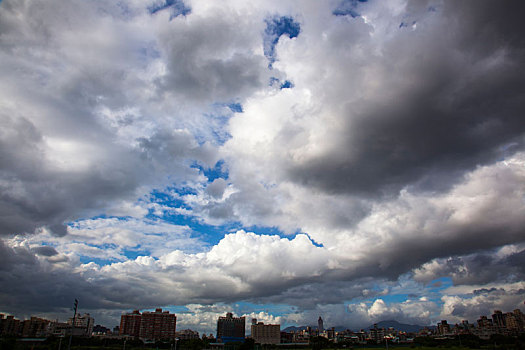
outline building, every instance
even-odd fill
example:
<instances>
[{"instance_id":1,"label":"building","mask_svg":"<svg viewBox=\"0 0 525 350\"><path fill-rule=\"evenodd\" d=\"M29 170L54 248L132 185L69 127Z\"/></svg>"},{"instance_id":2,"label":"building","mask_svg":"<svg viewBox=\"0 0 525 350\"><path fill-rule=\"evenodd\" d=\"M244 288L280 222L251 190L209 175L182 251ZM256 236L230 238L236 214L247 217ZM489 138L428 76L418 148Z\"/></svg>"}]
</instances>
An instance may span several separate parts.
<instances>
[{"instance_id":1,"label":"building","mask_svg":"<svg viewBox=\"0 0 525 350\"><path fill-rule=\"evenodd\" d=\"M311 335L308 331L309 330L301 330L294 333L293 334L293 343L309 343Z\"/></svg>"},{"instance_id":2,"label":"building","mask_svg":"<svg viewBox=\"0 0 525 350\"><path fill-rule=\"evenodd\" d=\"M83 315L76 315L73 323L73 318L69 318L67 323L74 326L73 334L76 335L91 336L93 332L94 322L94 318L89 315L91 314L87 313Z\"/></svg>"},{"instance_id":3,"label":"building","mask_svg":"<svg viewBox=\"0 0 525 350\"><path fill-rule=\"evenodd\" d=\"M20 326L20 320L14 318L14 316L10 315L4 318L4 314L0 314L0 335L15 335L15 336L19 334Z\"/></svg>"},{"instance_id":4,"label":"building","mask_svg":"<svg viewBox=\"0 0 525 350\"><path fill-rule=\"evenodd\" d=\"M141 316L140 327L140 332L139 336L141 339L157 341L158 340L171 340L175 339L176 329L176 314L170 314L169 311L164 311L160 308L156 308L155 312L143 312Z\"/></svg>"},{"instance_id":5,"label":"building","mask_svg":"<svg viewBox=\"0 0 525 350\"><path fill-rule=\"evenodd\" d=\"M493 315L492 316L493 326L497 328L497 329L501 329L506 328L505 315L499 310L495 310Z\"/></svg>"},{"instance_id":6,"label":"building","mask_svg":"<svg viewBox=\"0 0 525 350\"><path fill-rule=\"evenodd\" d=\"M138 338L140 335L140 329L142 316L138 309L133 311L133 312L121 315L121 321L119 329L119 335L124 336L122 335L130 336Z\"/></svg>"},{"instance_id":7,"label":"building","mask_svg":"<svg viewBox=\"0 0 525 350\"><path fill-rule=\"evenodd\" d=\"M506 328L510 334L517 334L522 330L522 326L520 324L520 317L511 312L508 312L504 314L505 324L506 322Z\"/></svg>"},{"instance_id":8,"label":"building","mask_svg":"<svg viewBox=\"0 0 525 350\"><path fill-rule=\"evenodd\" d=\"M325 331L326 337L327 338L330 340L334 340L336 338L336 334L335 329L333 326L331 329L328 329Z\"/></svg>"},{"instance_id":9,"label":"building","mask_svg":"<svg viewBox=\"0 0 525 350\"><path fill-rule=\"evenodd\" d=\"M198 332L188 329L184 330L183 330L176 332L176 337L180 339L180 340L199 339L200 337Z\"/></svg>"},{"instance_id":10,"label":"building","mask_svg":"<svg viewBox=\"0 0 525 350\"><path fill-rule=\"evenodd\" d=\"M378 343L382 342L385 336L385 328L378 328L377 323L376 325L375 323L373 328L369 330L369 338L377 343Z\"/></svg>"},{"instance_id":11,"label":"building","mask_svg":"<svg viewBox=\"0 0 525 350\"><path fill-rule=\"evenodd\" d=\"M443 335L447 335L451 333L451 329L450 326L446 320L443 320L437 324L437 328L438 334Z\"/></svg>"},{"instance_id":12,"label":"building","mask_svg":"<svg viewBox=\"0 0 525 350\"><path fill-rule=\"evenodd\" d=\"M227 316L219 316L217 324L217 341L222 343L237 341L244 341L245 337L245 317L233 317L233 313L227 313Z\"/></svg>"},{"instance_id":13,"label":"building","mask_svg":"<svg viewBox=\"0 0 525 350\"><path fill-rule=\"evenodd\" d=\"M111 330L108 328L101 325L95 325L93 328L93 335L106 335L111 334Z\"/></svg>"},{"instance_id":14,"label":"building","mask_svg":"<svg viewBox=\"0 0 525 350\"><path fill-rule=\"evenodd\" d=\"M27 338L35 338L46 337L50 332L50 328L52 321L32 316L29 320L25 320L21 322L22 332L22 337Z\"/></svg>"},{"instance_id":15,"label":"building","mask_svg":"<svg viewBox=\"0 0 525 350\"><path fill-rule=\"evenodd\" d=\"M318 322L318 332L321 333L324 331L324 324L322 319L320 315L319 317Z\"/></svg>"},{"instance_id":16,"label":"building","mask_svg":"<svg viewBox=\"0 0 525 350\"><path fill-rule=\"evenodd\" d=\"M462 320L462 322L460 324L456 325L455 332L455 334L470 334L473 332L474 326L467 321L469 320Z\"/></svg>"},{"instance_id":17,"label":"building","mask_svg":"<svg viewBox=\"0 0 525 350\"><path fill-rule=\"evenodd\" d=\"M266 325L262 322L257 323L257 319L252 319L251 332L251 337L254 339L255 343L264 344L279 344L281 339L280 324L266 324Z\"/></svg>"},{"instance_id":18,"label":"building","mask_svg":"<svg viewBox=\"0 0 525 350\"><path fill-rule=\"evenodd\" d=\"M292 343L293 341L293 333L289 332L282 331L280 335L280 343Z\"/></svg>"},{"instance_id":19,"label":"building","mask_svg":"<svg viewBox=\"0 0 525 350\"><path fill-rule=\"evenodd\" d=\"M485 340L490 339L491 334L492 335L496 333L495 332L493 324L492 319L489 319L485 316L481 316L477 321L478 326L475 330L474 334L480 338L481 339Z\"/></svg>"},{"instance_id":20,"label":"building","mask_svg":"<svg viewBox=\"0 0 525 350\"><path fill-rule=\"evenodd\" d=\"M513 314L518 324L519 331L521 332L525 331L525 314L522 313L520 309L515 309L513 312Z\"/></svg>"}]
</instances>

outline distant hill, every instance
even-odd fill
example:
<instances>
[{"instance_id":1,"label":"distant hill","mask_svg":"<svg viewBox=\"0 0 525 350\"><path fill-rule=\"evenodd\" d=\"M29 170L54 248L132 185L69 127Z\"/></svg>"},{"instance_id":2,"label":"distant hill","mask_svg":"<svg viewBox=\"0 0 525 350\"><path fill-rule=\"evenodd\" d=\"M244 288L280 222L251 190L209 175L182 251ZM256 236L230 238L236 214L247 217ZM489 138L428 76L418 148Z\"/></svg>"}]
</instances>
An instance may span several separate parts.
<instances>
[{"instance_id":1,"label":"distant hill","mask_svg":"<svg viewBox=\"0 0 525 350\"><path fill-rule=\"evenodd\" d=\"M404 324L394 320L388 320L386 321L382 321L377 323L377 327L380 328L387 328L392 327L397 330L399 331L410 332L418 332L426 326ZM373 324L364 329L367 329L365 330L373 329L374 325ZM435 327L433 326L427 326L427 328L431 329Z\"/></svg>"},{"instance_id":2,"label":"distant hill","mask_svg":"<svg viewBox=\"0 0 525 350\"><path fill-rule=\"evenodd\" d=\"M399 331L410 332L418 332L426 326L405 324L399 322L394 320L387 320L385 321L381 321L377 323L378 328L383 328L388 329L390 326ZM296 332L307 329L307 326L289 326L281 331L290 332ZM334 329L339 332L345 330L350 328L342 326L338 326ZM373 329L374 325L373 324L363 329L367 330ZM430 330L435 328L435 326L427 326ZM317 329L317 326L309 326L313 329ZM358 331L362 328L356 328L352 331Z\"/></svg>"},{"instance_id":3,"label":"distant hill","mask_svg":"<svg viewBox=\"0 0 525 350\"><path fill-rule=\"evenodd\" d=\"M303 330L304 330L308 327L306 326L301 326L297 327L293 326L290 326L286 328L281 331L290 332L297 332Z\"/></svg>"},{"instance_id":4,"label":"distant hill","mask_svg":"<svg viewBox=\"0 0 525 350\"><path fill-rule=\"evenodd\" d=\"M307 326L302 326L296 327L294 326L290 326L286 328L281 331L290 332L295 332L308 329L307 328ZM334 327L337 332L346 330L348 327L341 326L338 326ZM313 329L315 330L319 327L315 326L310 326L312 330ZM330 329L332 327L330 327L326 329Z\"/></svg>"}]
</instances>

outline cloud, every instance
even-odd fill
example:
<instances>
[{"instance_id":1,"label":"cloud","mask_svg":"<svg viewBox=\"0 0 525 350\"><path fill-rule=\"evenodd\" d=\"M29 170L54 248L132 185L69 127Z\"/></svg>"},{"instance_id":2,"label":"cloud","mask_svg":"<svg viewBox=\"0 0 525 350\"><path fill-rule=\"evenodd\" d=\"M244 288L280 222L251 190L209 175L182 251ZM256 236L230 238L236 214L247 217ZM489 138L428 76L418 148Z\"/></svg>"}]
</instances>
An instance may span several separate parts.
<instances>
[{"instance_id":1,"label":"cloud","mask_svg":"<svg viewBox=\"0 0 525 350\"><path fill-rule=\"evenodd\" d=\"M496 282L514 282L523 279L523 266L522 261L524 254L523 247L519 245L508 245L494 251L477 252L466 256L458 256L446 258L436 259L424 264L415 270L414 278L419 281L428 281L445 276L451 277L455 285L472 285Z\"/></svg>"},{"instance_id":2,"label":"cloud","mask_svg":"<svg viewBox=\"0 0 525 350\"><path fill-rule=\"evenodd\" d=\"M263 312L260 319L307 322L325 311L329 323L362 323L389 317L412 322L433 322L435 316L470 316L491 306L514 307L522 294L519 284L522 275L525 199L523 96L525 91L523 65L524 31L519 9L488 2L454 3L404 1L355 3L268 1L257 5L232 1L219 5L204 1L94 3L81 1L37 3L5 0L0 3L0 57L2 61L0 89L0 188L1 280L14 287L0 298L9 311L62 313L74 295L90 310L106 309L105 318L119 317L116 310L190 304L185 322L200 329L237 302L294 305L297 309L278 316ZM456 290L426 285L441 277L450 277ZM399 303L387 302L388 292L416 296ZM272 227L280 236L246 232ZM259 310L239 310L250 316ZM219 163L220 177L212 175ZM420 299L427 292L433 299Z\"/></svg>"},{"instance_id":3,"label":"cloud","mask_svg":"<svg viewBox=\"0 0 525 350\"><path fill-rule=\"evenodd\" d=\"M147 86L155 81L157 60L153 57L146 58L154 40L152 30L145 31L141 19L147 14L131 9L126 16L110 5L98 7L76 1L65 6L52 2L43 6L5 1L0 19L5 34L1 39L4 79L0 90L5 101L0 108L0 117L4 126L0 138L2 149L0 183L3 193L0 204L3 219L0 231L2 235L31 232L40 227L47 227L59 235L67 234L64 223L81 217L100 214L118 202L134 200L157 186L162 187L169 183L198 179L198 173L189 167L188 157L193 161L215 163L214 149L207 143L199 144L194 137L183 125L166 129L166 116L148 101Z\"/></svg>"},{"instance_id":4,"label":"cloud","mask_svg":"<svg viewBox=\"0 0 525 350\"><path fill-rule=\"evenodd\" d=\"M266 61L260 49L255 45L259 40L259 30L263 23L257 25L250 21L248 17L239 15L222 6L201 14L195 13L183 20L175 20L161 30L159 34L159 47L166 57L166 73L157 79L157 92L160 96L164 94L173 95L182 102L187 101L196 101L210 104L216 102L227 102L237 99L242 99L267 84L269 77L266 67Z\"/></svg>"},{"instance_id":5,"label":"cloud","mask_svg":"<svg viewBox=\"0 0 525 350\"><path fill-rule=\"evenodd\" d=\"M45 241L53 237L42 232L43 237L26 239L17 237L3 243L5 266L16 266L16 271L5 270L3 280L13 284L13 289L31 299L31 303L22 298L12 305L21 311L27 306L30 310L36 303L49 304L51 309L60 301L56 298L59 293L82 296L85 308L148 308L157 305L182 305L190 303L208 303L220 300L231 302L248 296L273 294L283 283L293 285L306 278L318 278L330 263L325 249L315 246L305 235L299 235L292 240L284 239L277 236L260 236L242 231L226 236L207 253L187 253L172 249L156 258L147 255L102 266L93 263L81 264L78 255L111 258L114 250L116 259L122 260L122 248L132 249L126 241L129 234L121 229L116 231L111 240L111 227L102 221L100 231L86 232L79 227L59 242L54 241L56 254L52 256L41 254L42 246L37 245L38 240ZM83 233L92 235L86 242L98 242L98 245L117 244L115 248L103 249L83 243L74 243ZM29 294L27 288L42 289L37 299ZM43 283L56 284L64 287L53 291L48 287L44 288ZM15 294L4 292L2 300L16 298ZM151 249L156 256L155 245L145 245L143 249ZM96 291L96 297L86 297L88 291ZM302 259L305 255L311 258L306 265ZM59 262L55 259L58 254L65 258ZM34 282L30 282L34 275L39 275ZM69 279L68 283L63 284L62 279ZM274 261L274 265L269 265L268 261ZM47 303L48 298L55 301ZM283 269L283 262L288 268Z\"/></svg>"},{"instance_id":6,"label":"cloud","mask_svg":"<svg viewBox=\"0 0 525 350\"><path fill-rule=\"evenodd\" d=\"M439 310L439 306L434 302L422 298L418 300L410 300L400 303L392 303L387 305L382 299L376 299L373 303L368 305L364 303L350 305L349 309L353 316L361 319L361 324L367 324L369 325L384 320L396 320L403 323L425 325L430 324L435 313Z\"/></svg>"},{"instance_id":7,"label":"cloud","mask_svg":"<svg viewBox=\"0 0 525 350\"><path fill-rule=\"evenodd\" d=\"M448 319L454 322L459 322L464 319L476 320L483 315L488 316L492 314L493 310L503 310L506 312L522 307L525 294L525 286L523 282L515 282L517 283L499 284L491 284L483 286L475 286L464 288L457 288L453 287L446 291L448 293L442 297L443 305L441 314L444 319Z\"/></svg>"}]
</instances>

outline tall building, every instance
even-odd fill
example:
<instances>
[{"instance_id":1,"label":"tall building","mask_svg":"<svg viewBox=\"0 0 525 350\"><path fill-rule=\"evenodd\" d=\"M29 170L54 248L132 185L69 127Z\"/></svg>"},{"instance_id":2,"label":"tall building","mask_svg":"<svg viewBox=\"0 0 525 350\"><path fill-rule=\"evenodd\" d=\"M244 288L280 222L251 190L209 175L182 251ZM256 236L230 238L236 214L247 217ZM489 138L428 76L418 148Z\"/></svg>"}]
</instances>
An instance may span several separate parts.
<instances>
[{"instance_id":1,"label":"tall building","mask_svg":"<svg viewBox=\"0 0 525 350\"><path fill-rule=\"evenodd\" d=\"M324 326L323 321L321 317L322 316L319 316L318 323L318 329L319 333L322 333L324 330Z\"/></svg>"},{"instance_id":2,"label":"tall building","mask_svg":"<svg viewBox=\"0 0 525 350\"><path fill-rule=\"evenodd\" d=\"M50 326L51 322L50 320L40 318L32 316L29 320L25 320L21 322L22 328L22 337L27 338L38 338L47 336L50 330Z\"/></svg>"},{"instance_id":3,"label":"tall building","mask_svg":"<svg viewBox=\"0 0 525 350\"><path fill-rule=\"evenodd\" d=\"M176 327L176 314L170 314L169 311L164 311L160 308L156 308L155 312L143 312L141 317L140 330L140 338L148 340L168 340L175 339Z\"/></svg>"},{"instance_id":4,"label":"tall building","mask_svg":"<svg viewBox=\"0 0 525 350\"><path fill-rule=\"evenodd\" d=\"M499 328L497 329L502 329L506 327L505 316L500 310L495 310L493 315L492 316L493 326Z\"/></svg>"},{"instance_id":5,"label":"tall building","mask_svg":"<svg viewBox=\"0 0 525 350\"><path fill-rule=\"evenodd\" d=\"M141 320L142 316L138 309L133 311L133 312L121 315L121 321L119 329L119 335L125 335L135 337L140 337L140 332Z\"/></svg>"},{"instance_id":6,"label":"tall building","mask_svg":"<svg viewBox=\"0 0 525 350\"><path fill-rule=\"evenodd\" d=\"M522 313L520 309L515 309L513 312L514 316L516 319L518 323L520 332L521 331L525 331L525 314Z\"/></svg>"},{"instance_id":7,"label":"tall building","mask_svg":"<svg viewBox=\"0 0 525 350\"><path fill-rule=\"evenodd\" d=\"M83 315L77 315L74 319L74 324L73 322L73 318L69 318L68 323L68 324L73 325L74 325L74 334L77 335L91 336L92 332L93 332L94 322L94 318L89 315L91 314L87 313Z\"/></svg>"},{"instance_id":8,"label":"tall building","mask_svg":"<svg viewBox=\"0 0 525 350\"><path fill-rule=\"evenodd\" d=\"M281 336L280 328L280 324L266 324L266 325L262 322L257 323L257 319L252 319L251 332L251 336L256 343L263 344L279 344Z\"/></svg>"},{"instance_id":9,"label":"tall building","mask_svg":"<svg viewBox=\"0 0 525 350\"><path fill-rule=\"evenodd\" d=\"M515 314L511 312L508 312L504 314L505 317L506 327L508 331L514 333L512 334L517 334L520 330L521 332L520 319Z\"/></svg>"},{"instance_id":10,"label":"tall building","mask_svg":"<svg viewBox=\"0 0 525 350\"><path fill-rule=\"evenodd\" d=\"M475 330L474 334L480 338L486 340L491 338L489 337L495 333L495 332L493 324L492 319L488 319L486 316L481 316L477 321L478 326Z\"/></svg>"},{"instance_id":11,"label":"tall building","mask_svg":"<svg viewBox=\"0 0 525 350\"><path fill-rule=\"evenodd\" d=\"M382 342L385 336L385 328L378 328L377 324L374 324L374 327L369 331L370 337L370 339L376 341L376 343L378 343Z\"/></svg>"},{"instance_id":12,"label":"tall building","mask_svg":"<svg viewBox=\"0 0 525 350\"><path fill-rule=\"evenodd\" d=\"M8 315L5 319L3 313L0 317L0 335L17 335L19 334L20 324L20 320L14 318L14 316L10 315Z\"/></svg>"},{"instance_id":13,"label":"tall building","mask_svg":"<svg viewBox=\"0 0 525 350\"><path fill-rule=\"evenodd\" d=\"M245 335L245 317L233 317L233 313L227 313L227 316L219 316L217 324L217 341L225 343L235 341L244 341Z\"/></svg>"},{"instance_id":14,"label":"tall building","mask_svg":"<svg viewBox=\"0 0 525 350\"><path fill-rule=\"evenodd\" d=\"M450 326L446 320L443 320L437 324L437 329L439 334L442 335L447 335L451 333L451 331Z\"/></svg>"}]
</instances>

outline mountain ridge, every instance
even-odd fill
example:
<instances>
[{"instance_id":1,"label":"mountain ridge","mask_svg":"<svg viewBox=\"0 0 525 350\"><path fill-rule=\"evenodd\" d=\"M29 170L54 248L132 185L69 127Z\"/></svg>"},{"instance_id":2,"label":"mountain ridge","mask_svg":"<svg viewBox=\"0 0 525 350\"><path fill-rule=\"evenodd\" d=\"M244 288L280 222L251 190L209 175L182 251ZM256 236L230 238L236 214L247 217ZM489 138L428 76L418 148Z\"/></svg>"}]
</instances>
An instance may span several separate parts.
<instances>
[{"instance_id":1,"label":"mountain ridge","mask_svg":"<svg viewBox=\"0 0 525 350\"><path fill-rule=\"evenodd\" d=\"M378 328L383 328L387 329L391 327L399 331L408 332L418 332L422 329L426 327L430 329L436 328L433 326L428 326L414 325L401 323L395 320L383 320L375 323ZM288 332L295 332L299 331L306 330L308 326L289 326L282 330ZM342 331L350 328L343 326L337 326L333 328L337 331ZM369 330L374 328L374 324L367 327L357 329L351 329L354 331L358 331L362 329ZM310 326L311 329L317 330L318 326ZM328 329L332 327L326 328Z\"/></svg>"}]
</instances>

